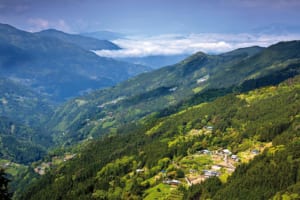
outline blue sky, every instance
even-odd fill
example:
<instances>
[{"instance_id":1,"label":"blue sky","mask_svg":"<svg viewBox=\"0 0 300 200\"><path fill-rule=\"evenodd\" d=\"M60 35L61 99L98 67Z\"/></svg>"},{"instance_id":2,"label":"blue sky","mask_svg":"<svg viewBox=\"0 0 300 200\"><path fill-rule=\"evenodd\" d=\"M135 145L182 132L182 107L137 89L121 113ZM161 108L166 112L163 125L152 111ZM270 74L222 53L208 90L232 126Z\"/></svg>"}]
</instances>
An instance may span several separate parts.
<instances>
[{"instance_id":1,"label":"blue sky","mask_svg":"<svg viewBox=\"0 0 300 200\"><path fill-rule=\"evenodd\" d=\"M144 44L155 41L157 45L174 41L183 45L190 42L177 39L183 37L186 39L195 39L199 42L200 37L205 38L213 44L208 43L202 39L201 41L207 48L197 48L196 44L190 52L199 50L215 52L219 52L229 50L236 47L243 47L243 45L254 44L269 45L279 40L298 39L298 34L300 34L300 0L50 0L0 0L0 22L9 24L28 31L37 31L50 28L55 28L67 32L73 33L88 32L100 30L107 30L124 33L127 35L139 36L139 42L131 45ZM122 40L115 41L120 45L129 49L129 42L133 43L132 39L127 41ZM242 41L238 40L232 41L236 37L242 37ZM161 46L154 47L149 46L154 50ZM208 37L215 34L216 38ZM255 38L261 39L255 43ZM266 38L269 34L271 39ZM139 54L137 49L134 53Z\"/></svg>"},{"instance_id":2,"label":"blue sky","mask_svg":"<svg viewBox=\"0 0 300 200\"><path fill-rule=\"evenodd\" d=\"M82 32L100 30L109 30L120 32L146 34L186 33L215 32L221 33L226 32L248 32L258 28L268 26L274 24L283 24L291 26L298 26L300 17L300 1L296 0L84 0L8 0L0 0L0 21L3 23L8 23L23 29L35 31L46 28L56 28L71 32Z\"/></svg>"}]
</instances>

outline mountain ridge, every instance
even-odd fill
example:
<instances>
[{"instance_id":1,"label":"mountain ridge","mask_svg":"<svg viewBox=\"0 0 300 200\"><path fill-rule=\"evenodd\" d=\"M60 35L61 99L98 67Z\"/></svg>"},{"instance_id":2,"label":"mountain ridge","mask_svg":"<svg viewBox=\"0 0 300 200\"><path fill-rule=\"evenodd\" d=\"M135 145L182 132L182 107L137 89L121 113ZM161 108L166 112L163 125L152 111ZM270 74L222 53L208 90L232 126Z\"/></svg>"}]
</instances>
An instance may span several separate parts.
<instances>
[{"instance_id":1,"label":"mountain ridge","mask_svg":"<svg viewBox=\"0 0 300 200\"><path fill-rule=\"evenodd\" d=\"M194 169L201 178L208 164L219 164L207 156L202 161L193 159L199 157L197 151L207 150L212 151L227 148L246 162L247 157L242 156L255 148L259 148L261 153L265 149L272 151L269 143L274 141L274 145L289 144L289 138L294 137L291 130L297 126L298 101L300 65L300 41L291 41L276 44L267 48L253 47L238 49L221 55L209 55L199 52L177 64L139 75L110 88L99 90L73 99L59 106L40 126L46 128L45 132L37 126L33 129L28 128L28 124L17 122L9 118L3 118L2 130L4 139L22 147L24 155L28 152L22 145L34 148L46 141L42 138L52 137L53 143L48 145L58 148L50 151L48 155L28 168L26 178L34 177L32 167L36 169L41 168L46 171L52 167L50 163L55 163L52 169L36 183L41 186L30 185L24 194L17 190L16 199L20 195L25 199L56 196L63 198L112 198L116 197L133 198L143 197L149 199L163 191L172 196L175 195L167 188L168 180L163 180L163 176L184 182L185 175L192 180ZM222 188L233 187L224 185L231 173L222 170L220 180L208 179L193 195L193 189L178 187L177 196L197 196L199 191L203 195L218 197L219 195L224 196ZM13 83L9 90L4 87L10 84L1 84L5 99L1 100L4 107L15 99L26 99L14 95L24 90L18 88L18 83ZM29 163L44 156L47 149L35 149L36 157L25 160L17 157L10 156L19 149L9 149L1 152L7 158L18 162ZM217 196L202 191L209 186L210 181L219 186ZM12 129L22 131L24 137L17 140L11 136ZM28 141L27 133L35 139ZM234 167L239 172L239 164L235 163ZM19 180L18 184L23 184L24 180ZM0 150L7 149L5 144ZM286 188L278 187L282 192ZM271 191L268 196L275 194ZM281 139L287 143L280 143ZM202 166L198 162L207 164ZM74 190L78 195L74 197ZM287 150L288 156L291 150ZM144 170L144 174L139 173Z\"/></svg>"},{"instance_id":2,"label":"mountain ridge","mask_svg":"<svg viewBox=\"0 0 300 200\"><path fill-rule=\"evenodd\" d=\"M61 102L71 97L77 96L81 92L115 85L117 83L135 75L150 70L149 68L141 65L137 65L115 60L108 58L100 57L94 53L86 50L75 44L63 41L54 37L45 37L31 33L19 30L11 26L2 24L0 27L0 50L4 52L0 57L0 64L1 76L17 79L21 82L27 81L27 84L36 90L49 95L52 100ZM73 80L81 81L82 85L72 86Z\"/></svg>"},{"instance_id":3,"label":"mountain ridge","mask_svg":"<svg viewBox=\"0 0 300 200\"><path fill-rule=\"evenodd\" d=\"M46 37L54 37L61 40L71 43L75 44L87 50L117 50L121 49L120 47L113 43L107 40L100 40L88 37L75 34L69 34L53 29L49 29L34 33L39 36Z\"/></svg>"}]
</instances>

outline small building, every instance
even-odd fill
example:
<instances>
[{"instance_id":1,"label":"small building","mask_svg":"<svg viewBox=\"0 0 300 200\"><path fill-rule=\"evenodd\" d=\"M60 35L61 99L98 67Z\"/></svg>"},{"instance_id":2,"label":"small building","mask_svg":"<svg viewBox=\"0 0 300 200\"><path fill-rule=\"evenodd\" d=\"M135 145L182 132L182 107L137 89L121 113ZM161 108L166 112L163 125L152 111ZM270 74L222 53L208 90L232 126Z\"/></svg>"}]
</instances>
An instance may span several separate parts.
<instances>
[{"instance_id":1,"label":"small building","mask_svg":"<svg viewBox=\"0 0 300 200\"><path fill-rule=\"evenodd\" d=\"M12 163L8 162L4 164L4 168L6 168L10 166L11 164Z\"/></svg>"},{"instance_id":2,"label":"small building","mask_svg":"<svg viewBox=\"0 0 300 200\"><path fill-rule=\"evenodd\" d=\"M171 180L170 184L173 185L178 185L182 182L181 181L173 179L174 180Z\"/></svg>"},{"instance_id":3,"label":"small building","mask_svg":"<svg viewBox=\"0 0 300 200\"><path fill-rule=\"evenodd\" d=\"M213 130L213 126L205 126L204 128L209 131L212 131Z\"/></svg>"},{"instance_id":4,"label":"small building","mask_svg":"<svg viewBox=\"0 0 300 200\"><path fill-rule=\"evenodd\" d=\"M210 155L211 153L212 152L206 149L200 151L201 154Z\"/></svg>"},{"instance_id":5,"label":"small building","mask_svg":"<svg viewBox=\"0 0 300 200\"><path fill-rule=\"evenodd\" d=\"M226 149L223 149L222 152L227 155L231 155L232 154L230 150Z\"/></svg>"},{"instance_id":6,"label":"small building","mask_svg":"<svg viewBox=\"0 0 300 200\"><path fill-rule=\"evenodd\" d=\"M144 171L144 169L136 169L136 173L143 173Z\"/></svg>"},{"instance_id":7,"label":"small building","mask_svg":"<svg viewBox=\"0 0 300 200\"><path fill-rule=\"evenodd\" d=\"M250 152L255 155L259 154L259 150L255 149Z\"/></svg>"},{"instance_id":8,"label":"small building","mask_svg":"<svg viewBox=\"0 0 300 200\"><path fill-rule=\"evenodd\" d=\"M203 170L203 173L205 177L211 177L218 176L221 174L219 172L210 170Z\"/></svg>"},{"instance_id":9,"label":"small building","mask_svg":"<svg viewBox=\"0 0 300 200\"><path fill-rule=\"evenodd\" d=\"M200 78L196 80L198 81L196 81L198 85L199 84L205 82L209 79L209 75L206 75Z\"/></svg>"},{"instance_id":10,"label":"small building","mask_svg":"<svg viewBox=\"0 0 300 200\"><path fill-rule=\"evenodd\" d=\"M221 169L221 166L217 165L212 165L211 169L217 171Z\"/></svg>"},{"instance_id":11,"label":"small building","mask_svg":"<svg viewBox=\"0 0 300 200\"><path fill-rule=\"evenodd\" d=\"M239 157L237 155L233 155L232 154L231 159L237 162L239 161Z\"/></svg>"},{"instance_id":12,"label":"small building","mask_svg":"<svg viewBox=\"0 0 300 200\"><path fill-rule=\"evenodd\" d=\"M178 185L182 182L181 181L174 179L170 180L166 179L168 180L164 180L163 183L171 185Z\"/></svg>"},{"instance_id":13,"label":"small building","mask_svg":"<svg viewBox=\"0 0 300 200\"><path fill-rule=\"evenodd\" d=\"M169 91L169 92L173 92L177 90L177 87L172 87L174 88L170 88Z\"/></svg>"}]
</instances>

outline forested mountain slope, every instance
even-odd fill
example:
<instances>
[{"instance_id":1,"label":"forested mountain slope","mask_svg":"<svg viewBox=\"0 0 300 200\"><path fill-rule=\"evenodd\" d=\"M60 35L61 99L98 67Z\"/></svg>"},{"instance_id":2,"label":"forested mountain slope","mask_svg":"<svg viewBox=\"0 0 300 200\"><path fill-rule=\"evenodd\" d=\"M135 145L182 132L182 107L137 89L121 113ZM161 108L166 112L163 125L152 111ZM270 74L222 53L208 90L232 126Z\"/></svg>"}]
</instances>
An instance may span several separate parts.
<instances>
[{"instance_id":1,"label":"forested mountain slope","mask_svg":"<svg viewBox=\"0 0 300 200\"><path fill-rule=\"evenodd\" d=\"M51 133L42 126L53 112L54 107L45 97L20 84L4 78L0 78L0 158L5 159L19 163L24 163L28 164L31 162L41 159L46 153L47 148L53 145L52 137Z\"/></svg>"},{"instance_id":2,"label":"forested mountain slope","mask_svg":"<svg viewBox=\"0 0 300 200\"><path fill-rule=\"evenodd\" d=\"M0 78L0 116L2 116L13 119L15 121L29 125L34 127L39 125L47 120L49 116L53 113L54 105L50 103L46 96L44 96L17 82L4 78Z\"/></svg>"},{"instance_id":3,"label":"forested mountain slope","mask_svg":"<svg viewBox=\"0 0 300 200\"><path fill-rule=\"evenodd\" d=\"M223 163L224 158L219 155L221 150L228 149L235 155L239 156L242 163L246 163L254 157L250 152L257 148L263 157L258 164L268 159L269 154L261 153L271 150L280 140L283 145L289 144L291 140L298 140L293 128L298 126L299 99L300 47L300 41L278 43L267 48L249 47L218 55L207 55L200 52L175 65L170 66L148 73L141 74L114 87L98 91L70 100L53 112L53 107L44 97L19 83L31 86L31 80L9 77L16 80L0 79L1 105L0 133L1 138L0 149L1 157L14 162L28 164L44 157L44 159L32 164L20 182L12 183L18 188L15 197L22 199L86 199L141 198L152 199L157 197L196 198L200 196L218 198L234 188L239 184L240 176L236 175L228 178L234 171L239 172L240 162ZM298 179L294 178L273 189L265 188L269 193L263 194L256 188L258 197L266 197L288 193L290 184L296 184ZM4 54L3 63L24 63L28 56L28 51L8 43L8 50L20 56L21 60L15 60ZM205 172L223 165L219 179L208 179L200 187L194 186L206 179ZM44 176L36 182L33 168L38 169L43 167ZM213 155L203 155L199 152L207 149L212 152L219 152ZM45 157L48 147L62 147L52 151ZM297 158L292 152L292 163ZM34 184L26 188L28 181ZM232 193L234 198L242 194ZM284 155L289 154L291 150L287 149ZM62 155L70 149L69 155ZM251 169L251 162L245 169ZM174 189L169 184L177 185ZM297 185L290 190L297 190ZM173 180L181 182L168 182Z\"/></svg>"},{"instance_id":4,"label":"forested mountain slope","mask_svg":"<svg viewBox=\"0 0 300 200\"><path fill-rule=\"evenodd\" d=\"M62 141L69 143L85 139L89 137L96 137L108 132L115 133L117 128L121 125L134 121L149 114L169 108L187 100L196 94L199 96L207 96L206 100L212 97L232 92L236 86L243 84L248 84L249 89L256 88L255 84L260 84L254 80L264 77L268 77L268 82L262 85L274 84L279 79L275 78L278 74L284 73L293 76L298 73L300 60L300 41L292 41L279 43L266 48L254 47L239 49L228 53L217 55L207 55L200 52L175 65L162 68L149 73L142 74L111 88L94 92L88 95L77 98L70 101L58 109L53 116L48 125L56 131L57 141Z\"/></svg>"},{"instance_id":5,"label":"forested mountain slope","mask_svg":"<svg viewBox=\"0 0 300 200\"><path fill-rule=\"evenodd\" d=\"M24 199L148 199L161 198L180 199L195 198L208 199L267 199L284 195L297 198L300 180L298 173L300 169L299 160L299 155L300 97L300 77L298 76L282 83L277 86L270 86L239 94L230 94L217 99L212 102L191 106L177 113L163 117L150 116L135 123L129 124L117 130L119 134L115 136L107 136L100 140L90 141L83 151L73 159L54 168L39 180L32 184L19 198ZM217 173L219 178L207 178L206 173L220 166ZM235 160L223 152L230 152L240 159ZM198 178L204 181L200 186L192 183ZM203 150L211 153L205 154Z\"/></svg>"},{"instance_id":6,"label":"forested mountain slope","mask_svg":"<svg viewBox=\"0 0 300 200\"><path fill-rule=\"evenodd\" d=\"M14 122L14 121L4 117L0 117L0 158L3 159L18 163L26 164L30 164L32 162L42 159L46 154L46 149L53 144L52 140L51 135L44 130L40 129L34 129L22 124Z\"/></svg>"}]
</instances>

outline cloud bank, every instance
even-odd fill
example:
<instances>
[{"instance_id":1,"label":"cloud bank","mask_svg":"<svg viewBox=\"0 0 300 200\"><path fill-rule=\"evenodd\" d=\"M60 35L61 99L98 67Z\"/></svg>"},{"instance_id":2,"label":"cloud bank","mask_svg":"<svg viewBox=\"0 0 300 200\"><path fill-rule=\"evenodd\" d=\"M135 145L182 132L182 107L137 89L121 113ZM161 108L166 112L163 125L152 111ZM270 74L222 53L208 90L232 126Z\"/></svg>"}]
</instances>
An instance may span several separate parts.
<instances>
[{"instance_id":1,"label":"cloud bank","mask_svg":"<svg viewBox=\"0 0 300 200\"><path fill-rule=\"evenodd\" d=\"M93 51L100 56L117 58L128 57L141 57L159 55L169 55L192 54L199 51L216 54L233 50L239 48L254 46L260 46L265 47L281 41L298 40L300 39L300 34L269 35L257 34L228 34L206 33L201 34L195 34L183 35L173 34L150 37L144 36L128 38L129 39L122 39L114 40L113 42L121 47L121 50L105 50Z\"/></svg>"}]
</instances>

